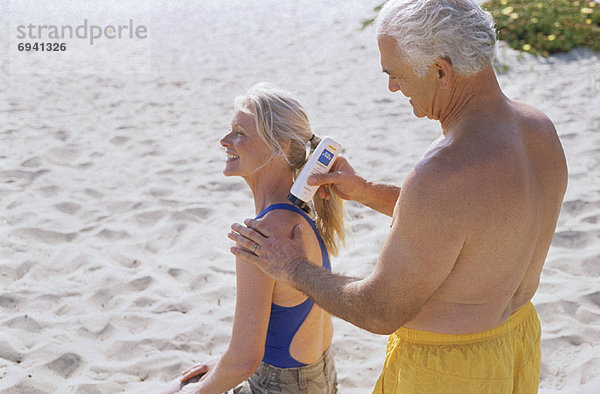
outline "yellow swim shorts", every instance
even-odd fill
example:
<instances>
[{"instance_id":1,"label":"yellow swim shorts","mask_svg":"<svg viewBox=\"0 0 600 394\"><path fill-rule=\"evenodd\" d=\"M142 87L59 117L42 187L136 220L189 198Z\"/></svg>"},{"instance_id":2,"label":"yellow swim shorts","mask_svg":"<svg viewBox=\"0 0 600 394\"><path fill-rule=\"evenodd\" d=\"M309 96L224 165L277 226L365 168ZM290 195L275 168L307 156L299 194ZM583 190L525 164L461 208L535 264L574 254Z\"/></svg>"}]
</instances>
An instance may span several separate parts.
<instances>
[{"instance_id":1,"label":"yellow swim shorts","mask_svg":"<svg viewBox=\"0 0 600 394\"><path fill-rule=\"evenodd\" d=\"M541 355L540 347L541 333L540 321L532 304L528 303L516 312L503 324L485 332L463 335L440 334L400 328L389 337L383 370L372 393L398 394L403 393L458 393L462 394L505 393L517 393L522 394L537 393L539 382Z\"/></svg>"}]
</instances>

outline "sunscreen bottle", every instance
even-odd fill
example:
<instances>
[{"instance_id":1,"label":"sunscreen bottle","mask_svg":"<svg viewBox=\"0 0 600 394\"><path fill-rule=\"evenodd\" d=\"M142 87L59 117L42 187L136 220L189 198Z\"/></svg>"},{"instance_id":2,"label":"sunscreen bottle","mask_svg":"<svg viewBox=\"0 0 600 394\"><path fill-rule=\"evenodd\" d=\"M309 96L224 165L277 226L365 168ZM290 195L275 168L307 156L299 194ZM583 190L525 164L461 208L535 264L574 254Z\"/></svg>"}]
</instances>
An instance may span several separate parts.
<instances>
[{"instance_id":1,"label":"sunscreen bottle","mask_svg":"<svg viewBox=\"0 0 600 394\"><path fill-rule=\"evenodd\" d=\"M318 145L304 166L293 185L288 196L289 201L303 210L307 213L311 213L309 203L317 190L319 186L312 186L308 185L308 178L312 175L317 174L328 173L341 150L341 144L329 137L324 137Z\"/></svg>"}]
</instances>

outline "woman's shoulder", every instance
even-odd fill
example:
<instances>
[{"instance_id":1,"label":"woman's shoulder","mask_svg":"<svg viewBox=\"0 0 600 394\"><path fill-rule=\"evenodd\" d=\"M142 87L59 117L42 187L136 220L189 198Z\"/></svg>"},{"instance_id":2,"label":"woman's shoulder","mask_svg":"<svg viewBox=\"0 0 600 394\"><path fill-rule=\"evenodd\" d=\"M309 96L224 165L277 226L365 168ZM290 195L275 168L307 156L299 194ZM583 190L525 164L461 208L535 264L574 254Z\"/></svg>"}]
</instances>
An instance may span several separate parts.
<instances>
[{"instance_id":1,"label":"woman's shoulder","mask_svg":"<svg viewBox=\"0 0 600 394\"><path fill-rule=\"evenodd\" d=\"M259 219L265 225L269 231L290 236L295 226L299 224L307 223L306 219L297 212L285 209L271 209Z\"/></svg>"}]
</instances>

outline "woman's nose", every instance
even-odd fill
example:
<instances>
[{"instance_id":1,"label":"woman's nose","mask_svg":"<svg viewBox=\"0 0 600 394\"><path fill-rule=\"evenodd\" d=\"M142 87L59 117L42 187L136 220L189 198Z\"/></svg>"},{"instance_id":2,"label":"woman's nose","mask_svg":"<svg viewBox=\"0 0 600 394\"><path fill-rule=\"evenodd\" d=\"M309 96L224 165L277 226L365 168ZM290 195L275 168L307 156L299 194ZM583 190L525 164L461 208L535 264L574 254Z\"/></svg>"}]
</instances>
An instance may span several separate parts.
<instances>
[{"instance_id":1,"label":"woman's nose","mask_svg":"<svg viewBox=\"0 0 600 394\"><path fill-rule=\"evenodd\" d=\"M227 134L221 138L220 143L223 147L227 147L229 144L229 139L228 141L229 133Z\"/></svg>"}]
</instances>

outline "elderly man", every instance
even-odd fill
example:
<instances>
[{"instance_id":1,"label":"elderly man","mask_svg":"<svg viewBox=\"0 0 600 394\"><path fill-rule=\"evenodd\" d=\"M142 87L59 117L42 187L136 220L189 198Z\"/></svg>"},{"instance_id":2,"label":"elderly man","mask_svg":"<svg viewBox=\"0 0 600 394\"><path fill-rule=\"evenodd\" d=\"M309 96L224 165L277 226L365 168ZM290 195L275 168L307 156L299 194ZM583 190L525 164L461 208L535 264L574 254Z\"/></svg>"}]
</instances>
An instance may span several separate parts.
<instances>
[{"instance_id":1,"label":"elderly man","mask_svg":"<svg viewBox=\"0 0 600 394\"><path fill-rule=\"evenodd\" d=\"M567 183L567 170L564 154L552 122L540 111L503 95L492 67L495 44L493 18L470 0L408 0L388 2L377 17L376 28L382 68L389 78L389 89L409 97L415 115L440 121L444 137L417 163L400 188L371 183L358 176L348 162L341 157L330 174L312 177L313 184L328 185L343 198L358 201L393 218L391 229L372 273L364 279L339 276L308 262L300 245L294 242L303 229L296 228L290 239L255 220L246 220L247 227L234 223L229 237L238 243L231 252L259 266L269 275L301 290L330 312L368 331L390 335L384 367L373 393L485 393L537 392L540 366L540 326L538 317L530 301L535 292L556 225Z\"/></svg>"}]
</instances>

